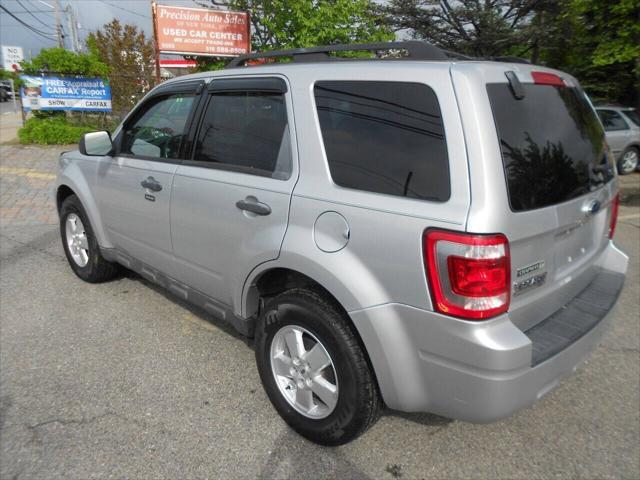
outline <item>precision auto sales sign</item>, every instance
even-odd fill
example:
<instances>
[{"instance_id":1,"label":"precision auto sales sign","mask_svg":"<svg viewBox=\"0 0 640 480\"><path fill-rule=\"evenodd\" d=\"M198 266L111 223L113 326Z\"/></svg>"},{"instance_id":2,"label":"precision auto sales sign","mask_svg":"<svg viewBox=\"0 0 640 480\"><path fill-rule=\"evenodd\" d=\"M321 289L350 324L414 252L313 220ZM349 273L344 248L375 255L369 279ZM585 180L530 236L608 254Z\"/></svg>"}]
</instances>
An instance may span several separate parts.
<instances>
[{"instance_id":1,"label":"precision auto sales sign","mask_svg":"<svg viewBox=\"0 0 640 480\"><path fill-rule=\"evenodd\" d=\"M250 49L249 21L247 12L238 12L182 7L165 6L155 4L154 9L155 27L159 51L165 53L177 53L193 55L220 56L236 56L249 53Z\"/></svg>"}]
</instances>

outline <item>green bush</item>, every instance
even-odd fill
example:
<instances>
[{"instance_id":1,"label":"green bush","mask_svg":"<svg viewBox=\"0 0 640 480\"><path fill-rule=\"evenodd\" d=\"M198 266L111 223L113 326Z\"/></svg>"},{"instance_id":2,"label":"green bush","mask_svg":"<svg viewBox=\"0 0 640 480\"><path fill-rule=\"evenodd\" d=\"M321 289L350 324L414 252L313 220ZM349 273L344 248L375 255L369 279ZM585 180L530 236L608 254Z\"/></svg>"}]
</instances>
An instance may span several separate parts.
<instances>
[{"instance_id":1,"label":"green bush","mask_svg":"<svg viewBox=\"0 0 640 480\"><path fill-rule=\"evenodd\" d=\"M18 136L21 144L38 144L51 145L56 144L61 145L78 143L83 134L89 132L97 130L94 126L84 125L72 125L68 123L65 117L54 116L47 118L31 118L25 122L25 126L18 131Z\"/></svg>"}]
</instances>

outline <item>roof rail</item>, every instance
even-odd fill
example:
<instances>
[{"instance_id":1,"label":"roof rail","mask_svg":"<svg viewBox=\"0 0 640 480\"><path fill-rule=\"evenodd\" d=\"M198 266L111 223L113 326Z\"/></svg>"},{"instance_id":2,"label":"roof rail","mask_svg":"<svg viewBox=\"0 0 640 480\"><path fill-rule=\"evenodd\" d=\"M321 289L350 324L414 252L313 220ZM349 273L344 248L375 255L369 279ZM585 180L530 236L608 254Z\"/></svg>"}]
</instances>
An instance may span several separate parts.
<instances>
[{"instance_id":1,"label":"roof rail","mask_svg":"<svg viewBox=\"0 0 640 480\"><path fill-rule=\"evenodd\" d=\"M252 60L275 58L291 58L297 63L348 60L348 58L338 58L330 56L330 53L349 51L376 51L405 50L407 55L404 59L413 60L444 61L448 60L485 61L530 64L528 60L513 56L473 57L439 48L429 43L412 40L414 41L383 42L360 44L342 44L264 52L257 52L236 57L227 64L225 68L234 68L244 66Z\"/></svg>"},{"instance_id":2,"label":"roof rail","mask_svg":"<svg viewBox=\"0 0 640 480\"><path fill-rule=\"evenodd\" d=\"M291 57L294 62L314 62L329 61L334 59L328 54L335 52L352 51L406 50L408 54L406 58L410 60L423 60L442 61L450 59L446 52L431 44L419 41L403 41L399 42L384 42L361 44L344 44L264 52L259 52L240 56L233 59L225 68L233 68L243 66L249 61L256 59L261 59L285 57Z\"/></svg>"}]
</instances>

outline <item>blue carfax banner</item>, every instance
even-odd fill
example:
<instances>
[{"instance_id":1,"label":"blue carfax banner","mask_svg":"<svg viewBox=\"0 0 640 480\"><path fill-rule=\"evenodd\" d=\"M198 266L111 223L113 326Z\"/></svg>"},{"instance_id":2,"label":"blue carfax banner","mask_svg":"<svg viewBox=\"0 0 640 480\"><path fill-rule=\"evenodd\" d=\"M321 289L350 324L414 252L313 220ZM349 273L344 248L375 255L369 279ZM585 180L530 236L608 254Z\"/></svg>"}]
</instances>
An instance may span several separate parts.
<instances>
[{"instance_id":1,"label":"blue carfax banner","mask_svg":"<svg viewBox=\"0 0 640 480\"><path fill-rule=\"evenodd\" d=\"M111 94L109 81L98 78L44 77L21 75L24 84L21 88L21 95L23 107L26 111L35 110L60 110L83 111L111 111Z\"/></svg>"}]
</instances>

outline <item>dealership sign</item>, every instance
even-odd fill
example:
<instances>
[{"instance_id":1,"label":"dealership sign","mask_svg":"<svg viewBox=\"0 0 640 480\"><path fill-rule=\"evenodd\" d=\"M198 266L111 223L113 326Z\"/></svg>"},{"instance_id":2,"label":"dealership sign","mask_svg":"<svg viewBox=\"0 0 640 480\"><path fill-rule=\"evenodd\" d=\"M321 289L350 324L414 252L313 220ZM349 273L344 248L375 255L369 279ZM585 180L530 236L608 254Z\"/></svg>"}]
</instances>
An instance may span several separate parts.
<instances>
[{"instance_id":1,"label":"dealership sign","mask_svg":"<svg viewBox=\"0 0 640 480\"><path fill-rule=\"evenodd\" d=\"M83 111L111 111L111 93L108 80L97 78L38 77L34 76L21 75L20 78L24 81L20 91L24 110L60 110Z\"/></svg>"},{"instance_id":2,"label":"dealership sign","mask_svg":"<svg viewBox=\"0 0 640 480\"><path fill-rule=\"evenodd\" d=\"M154 28L159 51L163 53L177 53L181 54L226 57L231 57L250 53L250 33L248 13L195 8L169 6L153 4Z\"/></svg>"}]
</instances>

